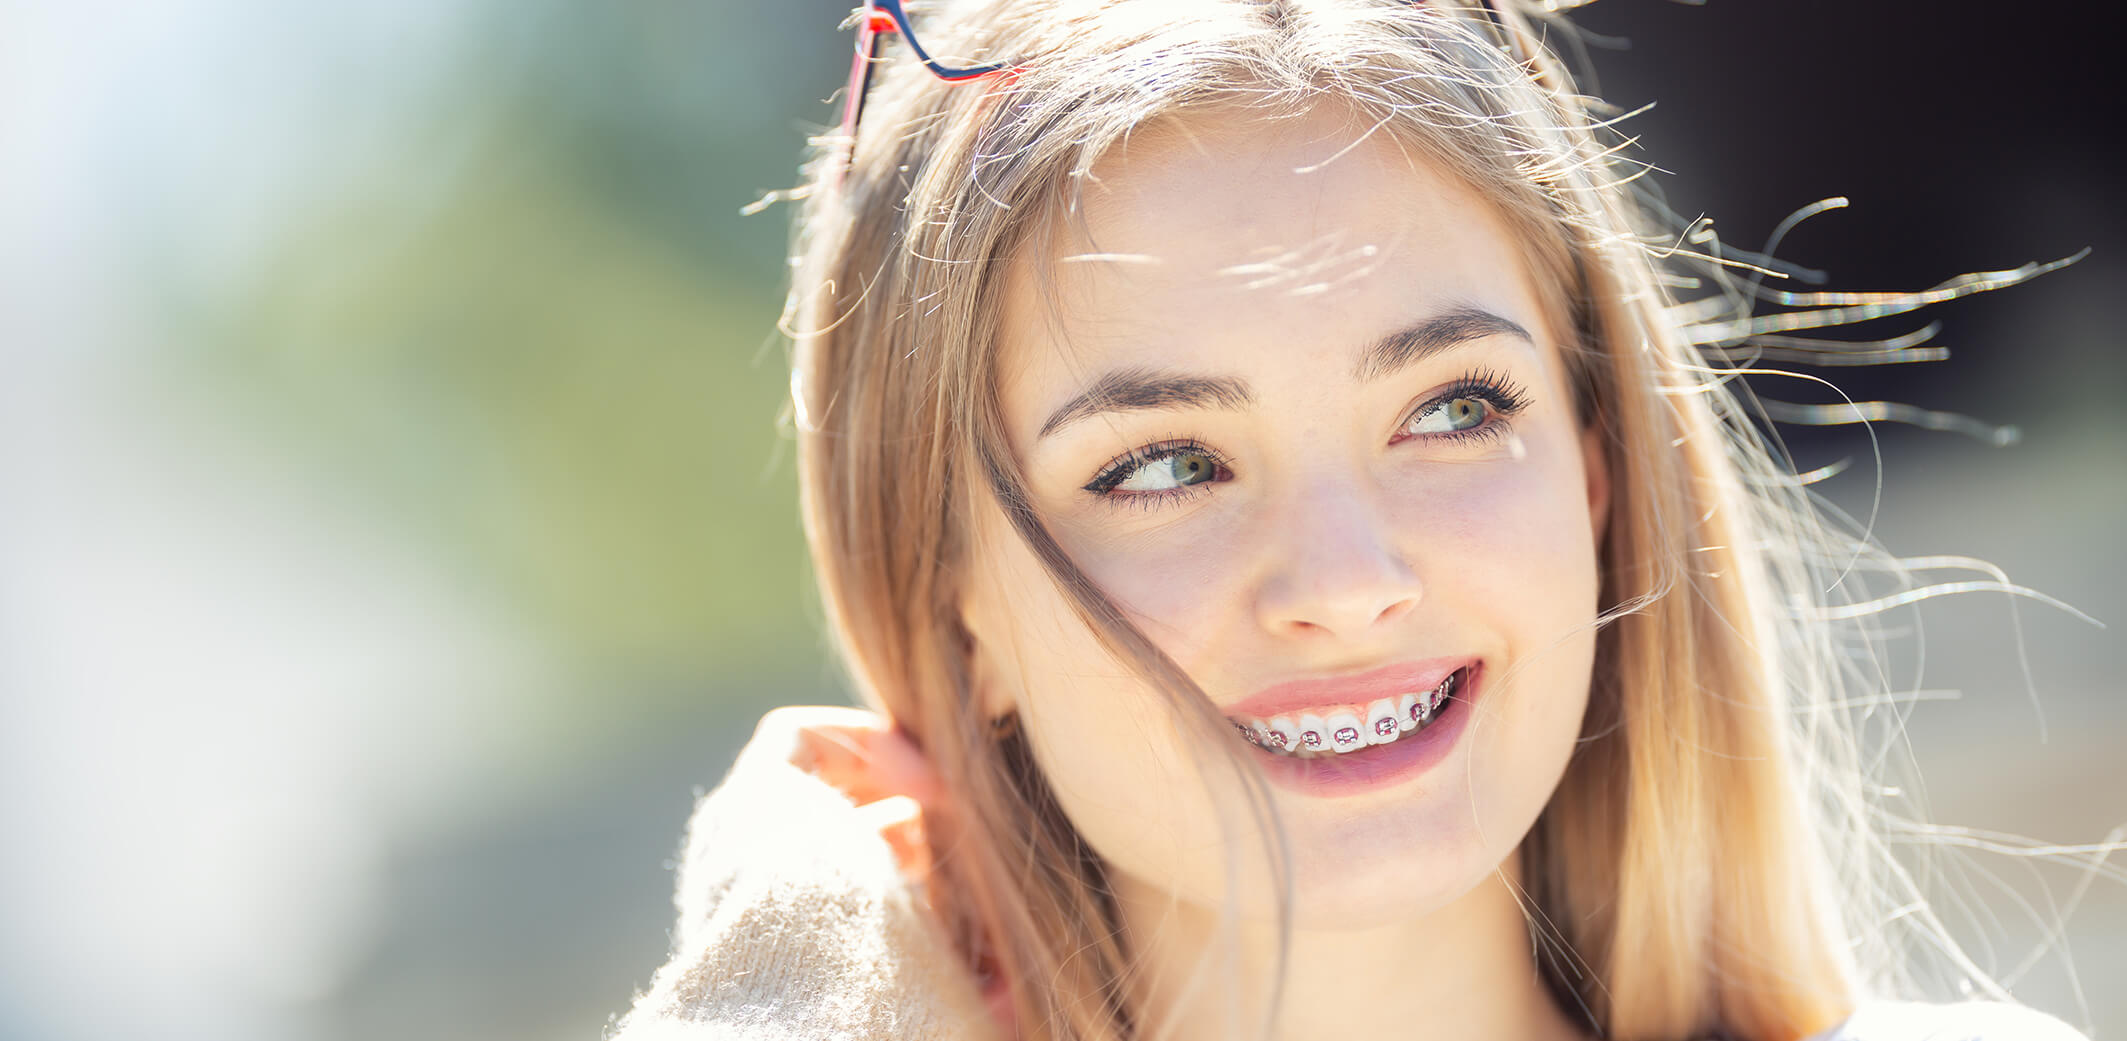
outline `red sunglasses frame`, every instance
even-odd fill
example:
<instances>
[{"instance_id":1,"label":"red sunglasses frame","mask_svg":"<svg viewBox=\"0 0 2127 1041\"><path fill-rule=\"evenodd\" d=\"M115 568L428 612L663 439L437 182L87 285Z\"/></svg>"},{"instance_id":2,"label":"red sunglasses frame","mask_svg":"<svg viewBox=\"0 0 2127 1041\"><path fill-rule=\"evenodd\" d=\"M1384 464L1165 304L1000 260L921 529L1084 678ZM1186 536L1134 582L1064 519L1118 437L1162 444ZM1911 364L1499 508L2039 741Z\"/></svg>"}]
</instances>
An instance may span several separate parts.
<instances>
[{"instance_id":1,"label":"red sunglasses frame","mask_svg":"<svg viewBox=\"0 0 2127 1041\"><path fill-rule=\"evenodd\" d=\"M857 30L851 73L846 93L841 129L846 146L853 155L856 129L868 90L872 69L877 64L880 35L898 32L921 63L940 79L950 83L960 83L1011 72L1013 67L1003 62L964 67L947 66L932 58L919 42L901 0L865 0L864 6L853 14Z\"/></svg>"}]
</instances>

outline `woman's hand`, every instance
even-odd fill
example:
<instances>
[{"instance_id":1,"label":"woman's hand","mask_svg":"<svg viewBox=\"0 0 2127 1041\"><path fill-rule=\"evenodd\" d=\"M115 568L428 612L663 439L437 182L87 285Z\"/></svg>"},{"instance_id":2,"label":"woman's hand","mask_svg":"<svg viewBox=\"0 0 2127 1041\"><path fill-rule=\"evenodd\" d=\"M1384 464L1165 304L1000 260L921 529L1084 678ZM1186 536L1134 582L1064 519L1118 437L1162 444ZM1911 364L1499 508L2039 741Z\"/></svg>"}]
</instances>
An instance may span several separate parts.
<instances>
[{"instance_id":1,"label":"woman's hand","mask_svg":"<svg viewBox=\"0 0 2127 1041\"><path fill-rule=\"evenodd\" d=\"M845 794L857 807L861 817L887 841L911 886L929 903L925 887L933 867L925 820L937 821L950 814L943 785L934 767L917 747L885 718L869 710L826 706L785 706L766 713L741 756L773 755L816 777Z\"/></svg>"},{"instance_id":2,"label":"woman's hand","mask_svg":"<svg viewBox=\"0 0 2127 1041\"><path fill-rule=\"evenodd\" d=\"M696 801L677 873L672 955L618 1026L612 1041L673 1041L715 1038L849 1037L856 1041L994 1041L1013 1038L1006 994L956 945L956 930L941 927L949 893L938 887L936 903L925 893L933 862L927 827L947 820L947 792L936 771L907 737L874 713L845 708L795 707L766 714L722 784ZM869 837L874 831L888 846L882 851Z\"/></svg>"},{"instance_id":3,"label":"woman's hand","mask_svg":"<svg viewBox=\"0 0 2127 1041\"><path fill-rule=\"evenodd\" d=\"M816 777L843 793L857 806L859 815L886 840L917 898L943 928L949 929L928 889L933 867L932 836L949 837L956 818L950 794L932 763L901 730L879 714L864 709L824 706L785 706L765 714L740 758L772 755ZM1014 1010L1001 964L990 953L986 936L969 967L986 1006L1007 1037L1016 1037Z\"/></svg>"}]
</instances>

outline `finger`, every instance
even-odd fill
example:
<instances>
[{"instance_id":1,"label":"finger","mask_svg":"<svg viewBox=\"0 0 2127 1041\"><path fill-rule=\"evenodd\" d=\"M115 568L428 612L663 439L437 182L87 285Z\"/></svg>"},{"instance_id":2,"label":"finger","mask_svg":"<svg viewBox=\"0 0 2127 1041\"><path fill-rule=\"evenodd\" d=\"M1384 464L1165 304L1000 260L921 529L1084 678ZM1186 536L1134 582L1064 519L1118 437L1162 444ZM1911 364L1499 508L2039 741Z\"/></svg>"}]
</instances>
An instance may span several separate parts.
<instances>
[{"instance_id":1,"label":"finger","mask_svg":"<svg viewBox=\"0 0 2127 1041\"><path fill-rule=\"evenodd\" d=\"M799 735L801 750L795 761L804 769L840 790L860 806L891 795L906 794L896 789L892 778L880 774L869 735L864 731L843 726L808 726Z\"/></svg>"},{"instance_id":2,"label":"finger","mask_svg":"<svg viewBox=\"0 0 2127 1041\"><path fill-rule=\"evenodd\" d=\"M931 855L923 824L923 809L916 801L906 796L889 796L859 807L857 812L865 824L878 832L892 850L905 878L919 885L927 880L932 870Z\"/></svg>"},{"instance_id":3,"label":"finger","mask_svg":"<svg viewBox=\"0 0 2127 1041\"><path fill-rule=\"evenodd\" d=\"M851 789L864 783L867 756L846 728L811 725L800 729L796 735L797 746L791 758L793 764L842 790L860 803L871 800L858 798Z\"/></svg>"},{"instance_id":4,"label":"finger","mask_svg":"<svg viewBox=\"0 0 2127 1041\"><path fill-rule=\"evenodd\" d=\"M911 796L924 805L927 812L935 813L943 809L946 801L943 781L930 757L898 726L873 736L868 745L875 775L898 792Z\"/></svg>"},{"instance_id":5,"label":"finger","mask_svg":"<svg viewBox=\"0 0 2127 1041\"><path fill-rule=\"evenodd\" d=\"M843 792L860 805L893 795L908 795L929 808L942 812L943 784L930 760L900 731L883 726L852 727L838 724L818 724L805 727L800 734L800 765Z\"/></svg>"},{"instance_id":6,"label":"finger","mask_svg":"<svg viewBox=\"0 0 2127 1041\"><path fill-rule=\"evenodd\" d=\"M804 768L811 750L803 733L812 727L832 727L855 731L867 729L883 729L889 725L879 714L867 710L837 706L804 705L779 707L764 714L740 755L740 759L765 758L785 761Z\"/></svg>"}]
</instances>

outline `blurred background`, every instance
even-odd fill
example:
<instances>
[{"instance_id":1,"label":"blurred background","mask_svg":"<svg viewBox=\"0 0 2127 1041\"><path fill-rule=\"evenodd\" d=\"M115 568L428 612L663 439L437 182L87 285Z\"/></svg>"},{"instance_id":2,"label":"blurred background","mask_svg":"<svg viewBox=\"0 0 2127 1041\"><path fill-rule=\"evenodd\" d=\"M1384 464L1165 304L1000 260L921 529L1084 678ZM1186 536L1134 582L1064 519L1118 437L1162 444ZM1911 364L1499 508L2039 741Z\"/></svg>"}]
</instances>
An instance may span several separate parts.
<instances>
[{"instance_id":1,"label":"blurred background","mask_svg":"<svg viewBox=\"0 0 2127 1041\"><path fill-rule=\"evenodd\" d=\"M764 191L790 186L805 134L832 121L851 39L834 29L849 0L562 3L555 0L385 0L325 6L242 0L0 2L0 802L0 1039L593 1040L664 956L673 853L686 812L770 704L845 698L822 648L796 521L778 311L787 211L739 216ZM2127 241L2117 162L2119 96L2101 70L2114 31L2063 5L1607 0L1585 16L1601 92L1623 106L1660 103L1633 122L1675 208L1751 248L1790 210L1832 194L1855 205L1802 226L1781 251L1845 289L1906 289L2095 247L2089 260L2024 287L1935 309L1951 361L1831 375L1852 391L2018 425L2016 446L1880 426L1881 466L1858 430L1797 435L1802 466L1854 461L1824 493L1865 518L1894 552L1976 556L2116 627L2127 622L2127 372L2117 328ZM1925 692L1906 728L1934 818L1971 829L1936 845L1938 904L1984 965L2017 978L2022 997L2103 1038L2127 1038L2127 883L1983 848L1995 832L2087 845L2127 823L2121 638L2050 609L1977 594L1936 600L1899 619L1901 682Z\"/></svg>"}]
</instances>

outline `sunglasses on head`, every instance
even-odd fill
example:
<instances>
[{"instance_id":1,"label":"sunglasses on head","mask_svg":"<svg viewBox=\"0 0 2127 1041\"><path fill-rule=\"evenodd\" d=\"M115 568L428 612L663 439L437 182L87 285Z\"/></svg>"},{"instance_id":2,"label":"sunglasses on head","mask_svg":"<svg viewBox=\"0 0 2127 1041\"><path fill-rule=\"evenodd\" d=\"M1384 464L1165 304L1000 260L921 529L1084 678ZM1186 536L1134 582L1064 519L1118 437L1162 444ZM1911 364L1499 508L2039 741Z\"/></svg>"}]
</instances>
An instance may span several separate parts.
<instances>
[{"instance_id":1,"label":"sunglasses on head","mask_svg":"<svg viewBox=\"0 0 2127 1041\"><path fill-rule=\"evenodd\" d=\"M961 67L944 65L933 58L920 44L901 0L865 0L864 6L854 12L853 18L857 31L854 55L841 126L845 146L853 152L856 129L868 90L872 69L877 61L880 37L884 34L898 33L921 63L940 79L950 83L964 82L1009 72L1012 66L1000 63Z\"/></svg>"}]
</instances>

